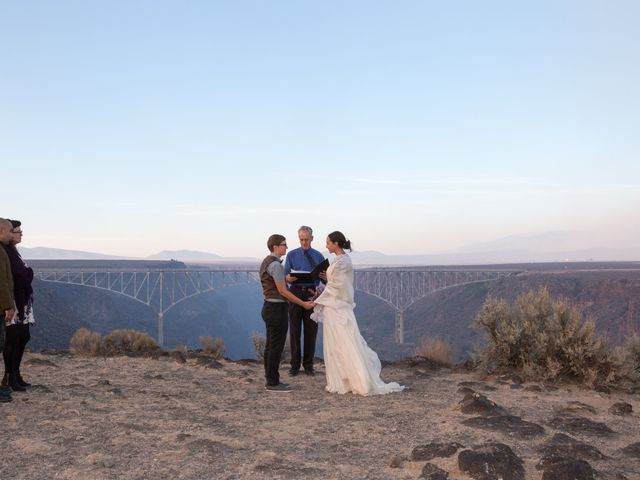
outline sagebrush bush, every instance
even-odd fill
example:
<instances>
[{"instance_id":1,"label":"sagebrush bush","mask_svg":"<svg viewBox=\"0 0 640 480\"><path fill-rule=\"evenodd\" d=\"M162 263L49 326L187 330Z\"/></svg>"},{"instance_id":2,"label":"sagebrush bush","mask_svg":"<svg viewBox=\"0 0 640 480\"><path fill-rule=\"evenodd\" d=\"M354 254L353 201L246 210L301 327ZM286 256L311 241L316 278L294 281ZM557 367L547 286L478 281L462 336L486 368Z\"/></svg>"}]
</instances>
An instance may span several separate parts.
<instances>
[{"instance_id":1,"label":"sagebrush bush","mask_svg":"<svg viewBox=\"0 0 640 480\"><path fill-rule=\"evenodd\" d=\"M97 332L91 332L85 328L79 328L71 338L69 346L72 353L83 355L88 355L93 356L102 354L102 341L101 334Z\"/></svg>"},{"instance_id":2,"label":"sagebrush bush","mask_svg":"<svg viewBox=\"0 0 640 480\"><path fill-rule=\"evenodd\" d=\"M223 358L225 351L225 345L223 339L219 338L215 338L210 336L199 336L198 338L203 346L203 351L207 354L218 360Z\"/></svg>"},{"instance_id":3,"label":"sagebrush bush","mask_svg":"<svg viewBox=\"0 0 640 480\"><path fill-rule=\"evenodd\" d=\"M123 329L112 330L103 340L103 343L106 355L113 354L140 353L147 353L160 349L153 338L146 333L133 330Z\"/></svg>"},{"instance_id":4,"label":"sagebrush bush","mask_svg":"<svg viewBox=\"0 0 640 480\"><path fill-rule=\"evenodd\" d=\"M414 351L414 356L422 357L433 361L440 365L448 367L452 365L451 352L451 347L449 343L440 338L424 337Z\"/></svg>"},{"instance_id":5,"label":"sagebrush bush","mask_svg":"<svg viewBox=\"0 0 640 480\"><path fill-rule=\"evenodd\" d=\"M187 346L183 343L179 343L175 345L174 351L179 352L185 355L188 354L188 350Z\"/></svg>"},{"instance_id":6,"label":"sagebrush bush","mask_svg":"<svg viewBox=\"0 0 640 480\"><path fill-rule=\"evenodd\" d=\"M606 348L606 340L596 334L594 321L583 318L579 311L565 299L551 299L547 288L543 287L535 291L531 290L518 296L512 306L503 300L488 297L474 321L474 326L483 330L488 338L487 346L478 353L478 360L486 370L503 370L516 371L527 380L546 381L573 380L591 387L602 386L613 386L622 379L620 364L616 356Z\"/></svg>"},{"instance_id":7,"label":"sagebrush bush","mask_svg":"<svg viewBox=\"0 0 640 480\"><path fill-rule=\"evenodd\" d=\"M251 336L252 343L257 360L262 361L264 358L264 352L266 344L266 337L260 333L256 331L252 331Z\"/></svg>"},{"instance_id":8,"label":"sagebrush bush","mask_svg":"<svg viewBox=\"0 0 640 480\"><path fill-rule=\"evenodd\" d=\"M80 328L72 337L70 341L70 349L73 353L96 356L99 355L138 354L150 353L159 349L155 340L146 333L133 330L127 330L121 329L113 331L103 338L99 332L91 332L84 328Z\"/></svg>"},{"instance_id":9,"label":"sagebrush bush","mask_svg":"<svg viewBox=\"0 0 640 480\"><path fill-rule=\"evenodd\" d=\"M266 344L266 337L260 333L256 331L252 331L251 338L254 349L255 354L258 361L263 361L264 357L264 352ZM290 341L288 335L287 337L281 359L281 363L288 362L290 361L291 357Z\"/></svg>"},{"instance_id":10,"label":"sagebrush bush","mask_svg":"<svg viewBox=\"0 0 640 480\"><path fill-rule=\"evenodd\" d=\"M623 375L634 382L640 383L640 334L635 334L629 337L624 345L618 352L618 353L622 366Z\"/></svg>"}]
</instances>

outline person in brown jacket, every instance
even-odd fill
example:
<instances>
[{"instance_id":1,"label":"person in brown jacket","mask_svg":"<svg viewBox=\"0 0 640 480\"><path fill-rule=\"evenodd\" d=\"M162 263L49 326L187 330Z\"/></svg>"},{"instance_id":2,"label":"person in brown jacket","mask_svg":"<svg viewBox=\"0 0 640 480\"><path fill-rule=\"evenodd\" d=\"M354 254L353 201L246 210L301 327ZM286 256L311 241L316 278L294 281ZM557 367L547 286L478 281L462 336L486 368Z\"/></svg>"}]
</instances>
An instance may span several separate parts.
<instances>
[{"instance_id":1,"label":"person in brown jacket","mask_svg":"<svg viewBox=\"0 0 640 480\"><path fill-rule=\"evenodd\" d=\"M287 392L292 391L287 384L280 382L279 371L280 362L286 339L288 328L288 302L294 303L305 309L311 309L312 302L301 300L288 290L285 280L284 268L281 263L281 257L286 254L287 246L285 236L274 234L269 237L267 244L270 254L264 259L260 267L260 278L265 301L262 308L261 314L266 326L266 340L264 354L264 364L266 384L266 389L270 391Z\"/></svg>"},{"instance_id":2,"label":"person in brown jacket","mask_svg":"<svg viewBox=\"0 0 640 480\"><path fill-rule=\"evenodd\" d=\"M9 258L3 247L0 251L0 308L4 314L4 320L9 321L13 318L15 311L13 280ZM12 223L4 218L0 218L0 242L4 244L9 244L13 236L12 231Z\"/></svg>"},{"instance_id":3,"label":"person in brown jacket","mask_svg":"<svg viewBox=\"0 0 640 480\"><path fill-rule=\"evenodd\" d=\"M15 313L14 291L12 274L9 259L4 248L0 247L0 330L4 331L5 326L5 322L12 320ZM0 243L4 244L8 244L13 237L12 232L13 227L10 221L0 218ZM11 401L10 391L4 387L0 387L0 403ZM2 344L4 344L4 338L2 338Z\"/></svg>"}]
</instances>

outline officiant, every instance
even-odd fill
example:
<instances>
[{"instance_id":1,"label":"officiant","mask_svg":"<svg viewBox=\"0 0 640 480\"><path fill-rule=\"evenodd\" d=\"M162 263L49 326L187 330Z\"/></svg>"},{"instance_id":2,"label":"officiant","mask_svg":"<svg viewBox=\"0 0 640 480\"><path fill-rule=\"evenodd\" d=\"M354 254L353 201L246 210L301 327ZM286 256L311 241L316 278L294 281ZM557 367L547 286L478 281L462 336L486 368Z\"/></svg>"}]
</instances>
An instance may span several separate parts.
<instances>
[{"instance_id":1,"label":"officiant","mask_svg":"<svg viewBox=\"0 0 640 480\"><path fill-rule=\"evenodd\" d=\"M295 304L289 303L289 326L291 357L291 367L288 374L295 376L299 374L302 365L305 374L312 376L315 374L313 364L315 352L318 324L310 318L312 310L307 310ZM290 284L289 289L295 296L306 301L314 296L321 280L313 280L309 283L298 282L294 271L310 272L325 259L322 253L312 248L313 234L312 228L308 226L301 226L298 230L298 236L301 247L292 250L287 254L284 267L286 281ZM302 333L304 338L303 348L301 350L301 339Z\"/></svg>"}]
</instances>

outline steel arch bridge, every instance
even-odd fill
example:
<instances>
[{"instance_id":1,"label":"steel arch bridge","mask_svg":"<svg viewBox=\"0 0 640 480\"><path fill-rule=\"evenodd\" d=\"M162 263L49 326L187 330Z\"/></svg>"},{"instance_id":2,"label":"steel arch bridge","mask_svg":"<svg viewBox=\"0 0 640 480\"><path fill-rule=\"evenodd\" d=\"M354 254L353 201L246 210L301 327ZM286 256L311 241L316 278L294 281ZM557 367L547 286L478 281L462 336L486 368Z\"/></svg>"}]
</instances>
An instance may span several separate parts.
<instances>
[{"instance_id":1,"label":"steel arch bridge","mask_svg":"<svg viewBox=\"0 0 640 480\"><path fill-rule=\"evenodd\" d=\"M125 296L148 306L157 313L157 343L162 346L164 342L164 314L179 303L200 294L232 286L259 283L259 273L256 269L240 270L86 270L79 269L73 270L41 269L35 272L35 276L42 281L101 289ZM435 292L457 286L492 281L517 273L509 270L487 270L367 269L354 271L354 289L378 298L392 307L395 312L395 341L400 344L404 343L404 311L415 302Z\"/></svg>"},{"instance_id":2,"label":"steel arch bridge","mask_svg":"<svg viewBox=\"0 0 640 480\"><path fill-rule=\"evenodd\" d=\"M404 311L417 301L429 295L442 290L463 285L494 281L520 272L509 270L436 270L374 269L369 270L356 270L354 274L354 285L355 289L373 296L392 306L395 312L395 341L399 344L404 344Z\"/></svg>"},{"instance_id":3,"label":"steel arch bridge","mask_svg":"<svg viewBox=\"0 0 640 480\"><path fill-rule=\"evenodd\" d=\"M76 285L100 289L122 295L149 306L157 315L157 341L161 347L164 342L164 314L179 303L200 294L232 286L259 282L258 270L117 270L65 270L43 269L35 272L35 277L43 281L71 285Z\"/></svg>"}]
</instances>

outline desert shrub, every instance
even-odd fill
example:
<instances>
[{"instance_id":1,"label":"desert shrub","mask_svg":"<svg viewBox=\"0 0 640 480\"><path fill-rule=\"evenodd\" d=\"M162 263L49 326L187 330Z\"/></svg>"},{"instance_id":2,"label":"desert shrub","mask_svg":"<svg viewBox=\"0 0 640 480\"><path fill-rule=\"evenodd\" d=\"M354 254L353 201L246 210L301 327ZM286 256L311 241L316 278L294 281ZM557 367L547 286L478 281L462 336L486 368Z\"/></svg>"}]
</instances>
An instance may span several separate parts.
<instances>
[{"instance_id":1,"label":"desert shrub","mask_svg":"<svg viewBox=\"0 0 640 480\"><path fill-rule=\"evenodd\" d=\"M140 354L149 353L158 350L159 348L154 339L145 333L132 330L115 330L103 338L99 332L91 332L83 327L75 332L70 341L70 349L73 353L96 356L97 355Z\"/></svg>"},{"instance_id":2,"label":"desert shrub","mask_svg":"<svg viewBox=\"0 0 640 480\"><path fill-rule=\"evenodd\" d=\"M516 371L527 380L545 381L573 380L591 387L615 385L621 378L620 365L614 354L607 349L605 339L596 334L594 321L583 318L577 308L564 299L552 299L547 289L543 287L536 291L532 290L522 294L510 306L506 301L488 297L474 321L474 326L483 330L488 340L486 347L478 353L478 360L486 370Z\"/></svg>"},{"instance_id":3,"label":"desert shrub","mask_svg":"<svg viewBox=\"0 0 640 480\"><path fill-rule=\"evenodd\" d=\"M256 331L252 331L251 336L252 343L256 357L257 361L262 361L264 358L264 353L266 342L266 337L260 333Z\"/></svg>"},{"instance_id":4,"label":"desert shrub","mask_svg":"<svg viewBox=\"0 0 640 480\"><path fill-rule=\"evenodd\" d=\"M628 338L626 342L622 348L617 351L621 362L623 375L633 383L640 382L640 335L635 334Z\"/></svg>"},{"instance_id":5,"label":"desert shrub","mask_svg":"<svg viewBox=\"0 0 640 480\"><path fill-rule=\"evenodd\" d=\"M222 359L224 355L225 351L225 347L223 339L219 338L215 338L210 336L199 336L198 338L203 346L203 352L211 356L216 359Z\"/></svg>"},{"instance_id":6,"label":"desert shrub","mask_svg":"<svg viewBox=\"0 0 640 480\"><path fill-rule=\"evenodd\" d=\"M117 329L109 333L102 341L106 355L121 354L130 354L128 353L139 354L148 353L160 349L153 338L146 333L133 330L123 329Z\"/></svg>"},{"instance_id":7,"label":"desert shrub","mask_svg":"<svg viewBox=\"0 0 640 480\"><path fill-rule=\"evenodd\" d=\"M102 341L101 334L97 332L91 332L85 328L79 328L71 338L69 344L71 352L76 354L93 356L102 354Z\"/></svg>"},{"instance_id":8,"label":"desert shrub","mask_svg":"<svg viewBox=\"0 0 640 480\"><path fill-rule=\"evenodd\" d=\"M182 343L177 343L174 349L174 351L175 351L185 355L188 353L188 349L186 345Z\"/></svg>"},{"instance_id":9,"label":"desert shrub","mask_svg":"<svg viewBox=\"0 0 640 480\"><path fill-rule=\"evenodd\" d=\"M452 365L451 352L451 347L449 343L440 338L424 337L414 351L414 356L421 357L431 360L440 365L448 367Z\"/></svg>"},{"instance_id":10,"label":"desert shrub","mask_svg":"<svg viewBox=\"0 0 640 480\"><path fill-rule=\"evenodd\" d=\"M266 337L260 333L256 331L252 331L251 338L254 349L255 354L258 361L263 361L264 357L264 351L266 343ZM281 359L281 363L290 362L291 357L291 353L289 337L287 336L286 342L283 351Z\"/></svg>"},{"instance_id":11,"label":"desert shrub","mask_svg":"<svg viewBox=\"0 0 640 480\"><path fill-rule=\"evenodd\" d=\"M188 355L188 350L187 346L182 343L178 343L173 351L169 352L169 356L175 360L179 363L186 363Z\"/></svg>"}]
</instances>

